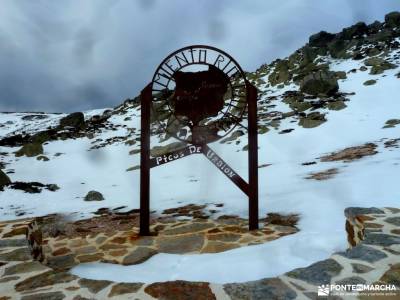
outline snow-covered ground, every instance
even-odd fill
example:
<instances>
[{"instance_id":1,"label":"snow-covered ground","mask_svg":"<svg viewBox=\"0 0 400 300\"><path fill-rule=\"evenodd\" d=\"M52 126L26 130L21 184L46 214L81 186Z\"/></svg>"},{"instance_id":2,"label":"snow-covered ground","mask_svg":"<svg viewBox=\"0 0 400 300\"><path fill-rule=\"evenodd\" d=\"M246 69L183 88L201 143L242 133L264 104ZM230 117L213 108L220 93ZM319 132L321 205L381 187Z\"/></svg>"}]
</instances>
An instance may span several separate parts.
<instances>
[{"instance_id":1,"label":"snow-covered ground","mask_svg":"<svg viewBox=\"0 0 400 300\"><path fill-rule=\"evenodd\" d=\"M388 119L399 118L400 106L397 95L400 91L400 80L395 75L399 69L393 69L378 75L369 75L367 71L347 74L347 79L339 81L341 92L355 92L346 103L347 107L340 111L332 111L326 116L328 121L316 128L305 129L284 119L279 129L296 128L288 134L280 134L275 130L259 136L259 164L273 164L259 169L260 199L260 217L269 212L297 213L301 215L299 226L300 232L265 244L246 247L215 254L187 255L157 254L142 264L130 266L108 265L97 263L77 266L73 272L83 277L98 279L111 279L115 281L150 282L179 279L220 283L248 281L278 275L297 267L303 267L346 248L346 235L344 231L344 208L352 206L370 207L399 206L400 194L397 175L400 167L400 153L383 147L382 138L400 138L399 127L381 129ZM16 158L11 154L6 156L7 168L16 172L8 175L15 181L38 181L44 183L55 183L61 188L56 192L44 191L39 194L29 194L9 189L0 193L0 220L14 219L16 209L26 211L28 216L37 216L53 213L74 213L74 218L86 217L101 207L114 207L125 206L130 209L139 207L139 170L126 172L126 169L139 164L139 155L128 155L129 151L138 147L116 143L100 149L88 151L93 141L84 137L76 140L56 141L44 145L45 155L51 159L45 162L25 157ZM160 212L164 209L193 203L200 204L225 203L217 214L236 214L245 218L248 213L247 198L202 155L193 155L151 170L151 208ZM379 153L351 163L337 162L319 162L318 158L325 154L348 147L361 145L367 142L377 142ZM239 145L214 143L209 145L243 177L247 179L247 151L240 151L247 143L244 135ZM304 178L310 173L324 170L337 167L340 173L328 180L317 181ZM362 61L339 60L331 62L331 68L338 71L347 71L362 66ZM139 111L131 110L132 121L122 121L127 116L113 116L111 122L139 128ZM97 190L102 192L106 200L99 202L84 202L83 198L89 190ZM121 127L116 131L104 131L102 139L129 134L127 129ZM11 114L0 114L0 121L14 120ZM369 79L377 79L376 85L366 86L362 84ZM17 148L0 147L0 152L15 152ZM318 160L317 164L306 166L300 164ZM159 140L154 137L151 143L156 144ZM277 95L285 90L277 90ZM279 101L279 106L287 105Z\"/></svg>"}]
</instances>

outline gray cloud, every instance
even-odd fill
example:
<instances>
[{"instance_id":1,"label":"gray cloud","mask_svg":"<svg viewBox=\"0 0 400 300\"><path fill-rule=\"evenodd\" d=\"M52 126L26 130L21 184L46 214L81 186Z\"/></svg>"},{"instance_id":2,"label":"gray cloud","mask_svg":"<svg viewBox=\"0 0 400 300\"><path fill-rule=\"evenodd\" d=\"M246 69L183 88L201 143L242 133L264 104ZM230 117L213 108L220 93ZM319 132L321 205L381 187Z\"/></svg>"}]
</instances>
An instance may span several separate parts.
<instances>
[{"instance_id":1,"label":"gray cloud","mask_svg":"<svg viewBox=\"0 0 400 300\"><path fill-rule=\"evenodd\" d=\"M211 44L232 54L246 70L253 70L262 64L288 55L307 41L309 35L321 30L335 32L358 21L370 23L377 19L381 21L387 12L400 9L398 0L375 1L371 0L298 0L276 1L256 0L252 1L174 0L169 1L145 0L132 1L128 0L113 1L103 0L79 1L52 1L2 0L0 13L0 111L72 111L115 106L125 99L136 96L151 78L158 63L173 50L189 44Z\"/></svg>"}]
</instances>

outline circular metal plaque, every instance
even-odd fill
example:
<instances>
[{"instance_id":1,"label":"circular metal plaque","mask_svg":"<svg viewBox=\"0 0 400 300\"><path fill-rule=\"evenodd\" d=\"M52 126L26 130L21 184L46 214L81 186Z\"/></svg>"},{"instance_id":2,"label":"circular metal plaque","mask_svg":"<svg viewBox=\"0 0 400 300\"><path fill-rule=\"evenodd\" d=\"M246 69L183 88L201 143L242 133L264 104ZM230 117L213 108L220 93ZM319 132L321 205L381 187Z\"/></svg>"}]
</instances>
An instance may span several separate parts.
<instances>
[{"instance_id":1,"label":"circular metal plaque","mask_svg":"<svg viewBox=\"0 0 400 300\"><path fill-rule=\"evenodd\" d=\"M164 59L155 72L151 83L152 91L152 108L153 120L157 121L162 132L185 142L195 144L206 144L222 138L232 131L241 120L247 105L247 87L245 74L237 62L229 55L223 51L210 46L194 45L177 50Z\"/></svg>"}]
</instances>

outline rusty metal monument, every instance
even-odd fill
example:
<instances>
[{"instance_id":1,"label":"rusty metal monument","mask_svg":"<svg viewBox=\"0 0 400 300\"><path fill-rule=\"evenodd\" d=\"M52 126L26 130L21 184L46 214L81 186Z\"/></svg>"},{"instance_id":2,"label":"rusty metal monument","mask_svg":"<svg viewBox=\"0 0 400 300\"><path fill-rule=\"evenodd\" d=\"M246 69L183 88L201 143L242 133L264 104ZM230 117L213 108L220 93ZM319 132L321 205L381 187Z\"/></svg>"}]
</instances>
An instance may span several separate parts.
<instances>
[{"instance_id":1,"label":"rusty metal monument","mask_svg":"<svg viewBox=\"0 0 400 300\"><path fill-rule=\"evenodd\" d=\"M258 229L258 153L257 130L257 90L246 78L245 74L238 63L228 54L214 47L201 45L194 45L179 49L165 58L155 71L152 81L143 89L140 96L141 107L140 208L140 235L150 235L150 169L192 154L202 154L208 159L239 188L249 197L249 230ZM248 183L243 179L220 157L207 145L224 137L231 132L237 126L244 127L248 132L248 157L249 179ZM183 142L188 146L157 157L150 157L150 143L151 125L154 121L158 123L157 134L162 132ZM248 122L247 127L240 123L246 115Z\"/></svg>"}]
</instances>

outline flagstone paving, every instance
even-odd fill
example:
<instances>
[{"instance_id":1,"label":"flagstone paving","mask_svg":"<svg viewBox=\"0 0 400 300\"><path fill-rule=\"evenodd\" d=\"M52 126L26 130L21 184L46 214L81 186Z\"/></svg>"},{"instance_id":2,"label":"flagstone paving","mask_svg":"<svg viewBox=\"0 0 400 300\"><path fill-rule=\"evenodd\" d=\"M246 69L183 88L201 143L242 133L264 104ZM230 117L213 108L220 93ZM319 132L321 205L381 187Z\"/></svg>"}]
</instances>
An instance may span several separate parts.
<instances>
[{"instance_id":1,"label":"flagstone paving","mask_svg":"<svg viewBox=\"0 0 400 300\"><path fill-rule=\"evenodd\" d=\"M262 229L248 232L248 221L234 216L222 216L216 219L206 218L201 218L190 220L180 220L173 217L160 217L153 221L151 228L152 236L146 237L139 237L137 224L127 228L126 223L138 218L138 213L116 216L120 225L121 221L123 226L112 225L114 232L92 232L88 230L82 234L82 228L91 228L91 224L99 222L91 220L77 222L80 226L75 226L79 231L73 229L67 234L49 238L43 231L43 252L47 265L57 269L68 268L76 264L97 261L127 265L142 263L157 253L172 253L176 254L197 253L212 253L221 252L240 247L264 243L286 235L295 233L299 230L293 226L284 226L273 224L262 225ZM111 215L99 217L104 224L110 224L115 216Z\"/></svg>"},{"instance_id":2,"label":"flagstone paving","mask_svg":"<svg viewBox=\"0 0 400 300\"><path fill-rule=\"evenodd\" d=\"M262 220L262 229L250 232L247 229L247 221L234 216L224 216L217 218L210 218L200 213L201 208L171 210L169 214L154 218L151 228L154 235L149 237L138 237L137 218L133 217L135 213L123 215L107 214L89 220L61 225L68 230L63 232L48 230L45 217L40 220L26 219L0 223L0 300L11 299L33 300L38 299L168 299L174 300L199 299L317 299L317 287L322 284L392 284L400 288L400 210L395 208L346 208L346 227L350 247L347 251L335 253L330 257L304 268L296 269L277 277L241 283L217 284L205 282L173 281L148 284L140 283L128 283L86 279L73 275L68 271L72 266L84 262L98 261L128 265L141 263L157 253L213 253L270 241L289 234L294 234L298 231L296 227L272 224L266 219ZM33 259L25 234L31 222L37 222L43 231L41 244L44 256L38 256L42 262ZM400 296L400 292L392 292L392 297L386 295L384 299L394 299ZM374 299L363 295L357 295L362 299ZM101 222L105 227L100 229L97 222ZM340 299L339 295L332 298Z\"/></svg>"}]
</instances>

